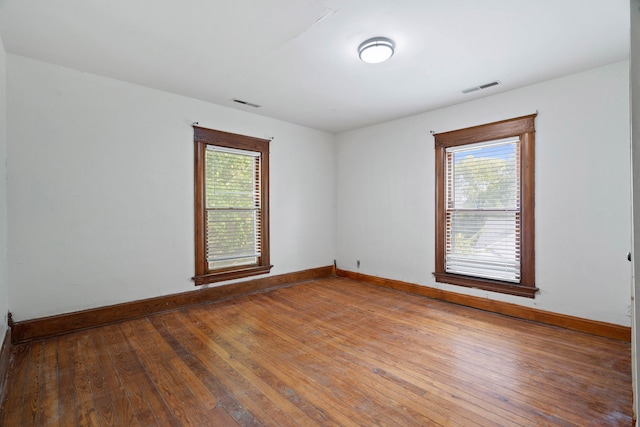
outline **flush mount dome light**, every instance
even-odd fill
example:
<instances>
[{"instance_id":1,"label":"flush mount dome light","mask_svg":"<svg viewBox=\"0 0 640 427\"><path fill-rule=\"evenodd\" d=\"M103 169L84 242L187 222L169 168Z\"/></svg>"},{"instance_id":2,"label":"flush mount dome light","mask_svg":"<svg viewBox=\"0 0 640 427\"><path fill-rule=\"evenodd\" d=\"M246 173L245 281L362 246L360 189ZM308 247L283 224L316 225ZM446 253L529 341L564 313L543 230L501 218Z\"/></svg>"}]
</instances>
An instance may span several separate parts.
<instances>
[{"instance_id":1,"label":"flush mount dome light","mask_svg":"<svg viewBox=\"0 0 640 427\"><path fill-rule=\"evenodd\" d=\"M382 37L377 37L366 40L358 47L359 56L362 61L369 63L380 63L389 59L394 53L394 42L390 39Z\"/></svg>"}]
</instances>

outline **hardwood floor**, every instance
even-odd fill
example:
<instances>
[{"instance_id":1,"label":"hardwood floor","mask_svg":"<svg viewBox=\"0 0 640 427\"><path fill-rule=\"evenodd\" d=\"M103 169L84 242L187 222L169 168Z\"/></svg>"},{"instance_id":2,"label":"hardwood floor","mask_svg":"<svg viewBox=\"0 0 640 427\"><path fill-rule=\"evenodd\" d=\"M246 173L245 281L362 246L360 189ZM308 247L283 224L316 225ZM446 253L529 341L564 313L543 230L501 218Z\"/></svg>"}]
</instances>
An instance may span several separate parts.
<instances>
[{"instance_id":1,"label":"hardwood floor","mask_svg":"<svg viewBox=\"0 0 640 427\"><path fill-rule=\"evenodd\" d=\"M75 425L118 426L253 426L355 425L422 426L632 426L631 344L498 315L340 278L329 278L217 303L209 304L14 346L0 418L4 426L71 426Z\"/></svg>"}]
</instances>

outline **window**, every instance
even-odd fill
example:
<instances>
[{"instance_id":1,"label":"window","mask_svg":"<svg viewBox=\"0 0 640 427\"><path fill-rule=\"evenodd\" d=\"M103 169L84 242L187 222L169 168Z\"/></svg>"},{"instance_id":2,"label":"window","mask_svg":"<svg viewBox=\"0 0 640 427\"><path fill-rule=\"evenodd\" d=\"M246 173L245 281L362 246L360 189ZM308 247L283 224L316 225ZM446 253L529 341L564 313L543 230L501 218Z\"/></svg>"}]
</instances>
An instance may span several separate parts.
<instances>
[{"instance_id":1,"label":"window","mask_svg":"<svg viewBox=\"0 0 640 427\"><path fill-rule=\"evenodd\" d=\"M534 115L522 117L435 135L436 179L436 258L434 275L437 282L477 288L533 298L537 290L535 285L534 226Z\"/></svg>"},{"instance_id":2,"label":"window","mask_svg":"<svg viewBox=\"0 0 640 427\"><path fill-rule=\"evenodd\" d=\"M268 198L269 140L258 139L194 126L195 160L195 273L194 282L198 285L268 273L272 267L269 260L269 202Z\"/></svg>"}]
</instances>

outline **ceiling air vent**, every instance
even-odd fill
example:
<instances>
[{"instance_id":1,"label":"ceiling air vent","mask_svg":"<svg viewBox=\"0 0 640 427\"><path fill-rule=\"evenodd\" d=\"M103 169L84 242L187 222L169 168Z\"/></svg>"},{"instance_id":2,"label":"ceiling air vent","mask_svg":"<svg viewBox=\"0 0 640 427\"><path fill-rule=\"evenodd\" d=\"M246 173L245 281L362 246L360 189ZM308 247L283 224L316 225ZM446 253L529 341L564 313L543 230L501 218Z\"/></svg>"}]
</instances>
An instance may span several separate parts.
<instances>
[{"instance_id":1,"label":"ceiling air vent","mask_svg":"<svg viewBox=\"0 0 640 427\"><path fill-rule=\"evenodd\" d=\"M250 106L255 108L259 108L261 106L256 104L242 100L234 98L233 101L234 102L245 105Z\"/></svg>"},{"instance_id":2,"label":"ceiling air vent","mask_svg":"<svg viewBox=\"0 0 640 427\"><path fill-rule=\"evenodd\" d=\"M501 83L498 81L495 81L488 83L477 86L463 90L462 89L462 93L466 94L469 93L494 86L498 85Z\"/></svg>"}]
</instances>

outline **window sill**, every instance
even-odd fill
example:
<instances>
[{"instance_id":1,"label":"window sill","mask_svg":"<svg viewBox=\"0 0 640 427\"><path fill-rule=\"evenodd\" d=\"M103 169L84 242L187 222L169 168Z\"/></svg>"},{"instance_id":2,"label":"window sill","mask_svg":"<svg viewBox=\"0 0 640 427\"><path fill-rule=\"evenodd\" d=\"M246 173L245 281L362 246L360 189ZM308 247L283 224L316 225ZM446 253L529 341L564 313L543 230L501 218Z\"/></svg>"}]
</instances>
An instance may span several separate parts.
<instances>
[{"instance_id":1,"label":"window sill","mask_svg":"<svg viewBox=\"0 0 640 427\"><path fill-rule=\"evenodd\" d=\"M236 279L269 273L273 265L268 265L266 266L251 266L239 269L227 270L209 273L204 275L192 277L194 281L196 286Z\"/></svg>"},{"instance_id":2,"label":"window sill","mask_svg":"<svg viewBox=\"0 0 640 427\"><path fill-rule=\"evenodd\" d=\"M518 296L532 298L534 298L538 288L531 286L526 286L505 282L487 279L483 279L467 276L444 273L433 273L436 279L436 282L481 289L489 291Z\"/></svg>"}]
</instances>

